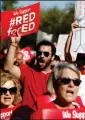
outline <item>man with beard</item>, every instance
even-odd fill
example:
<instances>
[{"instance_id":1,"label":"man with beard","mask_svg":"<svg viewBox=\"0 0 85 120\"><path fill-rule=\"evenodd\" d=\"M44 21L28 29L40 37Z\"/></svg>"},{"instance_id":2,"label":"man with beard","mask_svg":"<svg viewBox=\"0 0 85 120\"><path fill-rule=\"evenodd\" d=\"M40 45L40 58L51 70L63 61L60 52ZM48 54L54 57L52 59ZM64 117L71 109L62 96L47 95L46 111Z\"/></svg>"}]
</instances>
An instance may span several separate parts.
<instances>
[{"instance_id":1,"label":"man with beard","mask_svg":"<svg viewBox=\"0 0 85 120\"><path fill-rule=\"evenodd\" d=\"M6 60L4 69L7 70L9 70L9 72L18 78L21 82L23 87L22 104L23 105L28 105L28 107L33 108L33 106L38 96L42 95L43 93L47 92L46 85L47 80L51 72L50 66L50 62L53 60L55 55L56 49L54 45L48 41L45 40L40 42L36 47L36 57L37 63L35 69L30 68L30 67L25 64L21 64L19 67L14 65L13 63L14 61L14 57L16 49L21 38L20 34L18 32L16 36L17 37L11 37L11 43L8 53L7 58Z\"/></svg>"},{"instance_id":2,"label":"man with beard","mask_svg":"<svg viewBox=\"0 0 85 120\"><path fill-rule=\"evenodd\" d=\"M51 72L50 65L52 61L53 61L55 56L55 52L56 50L54 46L51 42L44 40L42 40L36 47L35 49L36 53L36 58L35 58L37 62L36 63L34 67L35 70L40 71L41 71L46 74L47 73Z\"/></svg>"}]
</instances>

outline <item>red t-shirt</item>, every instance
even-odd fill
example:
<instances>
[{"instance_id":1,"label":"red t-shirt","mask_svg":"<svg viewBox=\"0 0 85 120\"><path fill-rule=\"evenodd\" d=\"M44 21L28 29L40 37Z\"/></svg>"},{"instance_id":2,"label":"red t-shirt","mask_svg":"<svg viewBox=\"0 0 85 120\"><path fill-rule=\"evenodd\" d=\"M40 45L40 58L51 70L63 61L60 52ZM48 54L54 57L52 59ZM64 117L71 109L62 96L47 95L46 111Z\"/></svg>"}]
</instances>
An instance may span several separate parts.
<instances>
[{"instance_id":1,"label":"red t-shirt","mask_svg":"<svg viewBox=\"0 0 85 120\"><path fill-rule=\"evenodd\" d=\"M45 74L42 72L35 71L35 70L24 64L23 63L20 67L21 74L20 79L23 86L23 94L22 105L27 105L31 108L33 108L34 102L36 101L37 97L41 95L46 92L47 92L46 86L46 82L50 74L50 73Z\"/></svg>"},{"instance_id":2,"label":"red t-shirt","mask_svg":"<svg viewBox=\"0 0 85 120\"><path fill-rule=\"evenodd\" d=\"M84 117L85 109L84 107L79 108L77 107L73 109L68 109L70 108L66 109L59 109L55 106L53 102L52 102L48 103L48 104L47 108L37 110L37 111L32 114L31 115L30 119L32 120L36 120L34 119L39 120L40 118L40 120L44 119L42 120L50 120L48 119L55 120L81 120L79 119L84 120L85 120L85 115Z\"/></svg>"},{"instance_id":3,"label":"red t-shirt","mask_svg":"<svg viewBox=\"0 0 85 120\"><path fill-rule=\"evenodd\" d=\"M84 75L85 75L85 70L80 70L81 74Z\"/></svg>"},{"instance_id":4,"label":"red t-shirt","mask_svg":"<svg viewBox=\"0 0 85 120\"><path fill-rule=\"evenodd\" d=\"M0 109L0 120L6 120L6 119L10 120L12 113L13 115L14 110L18 108L21 104L16 104L18 105L8 108Z\"/></svg>"},{"instance_id":5,"label":"red t-shirt","mask_svg":"<svg viewBox=\"0 0 85 120\"><path fill-rule=\"evenodd\" d=\"M58 109L56 106L53 102L54 101L50 102L45 106L44 105L44 109ZM75 106L75 108L80 108L81 107L80 104L76 103L78 102L73 102L73 103ZM84 106L83 105L83 107L84 107Z\"/></svg>"},{"instance_id":6,"label":"red t-shirt","mask_svg":"<svg viewBox=\"0 0 85 120\"><path fill-rule=\"evenodd\" d=\"M32 114L31 115L31 119L59 119L63 120L64 117L63 112L64 110L65 112L64 113L65 115L67 110L69 114L70 112L70 115L74 113L71 112L74 110L76 111L77 110L75 118L73 116L73 114L70 119L70 120L74 119L73 118L76 120L79 120L77 118L79 113L80 115L81 113L81 118L85 117L83 116L85 109L85 107L81 105L83 104L79 102L81 101L77 101L77 98L74 103L73 101L72 104L76 107L73 109L68 109L70 108L65 109L61 109L57 108L57 107L54 103L50 98L52 98L50 96L46 96L43 98L42 96L43 100L41 100L42 104L42 105L38 103L38 105L41 105L39 106L38 106L38 110ZM67 117L65 118L69 118L68 117L66 114ZM39 99L38 102L40 102ZM64 119L67 120L69 119ZM49 101L46 101L47 100Z\"/></svg>"},{"instance_id":7,"label":"red t-shirt","mask_svg":"<svg viewBox=\"0 0 85 120\"><path fill-rule=\"evenodd\" d=\"M52 102L56 99L56 95L53 95L49 94L47 95L43 95L38 97L36 103L37 108L39 109L43 109L47 108L47 109L51 108L55 109L53 108L56 108L55 104ZM77 96L76 100L74 101L73 102L74 105L76 105L76 107L84 107L84 105L83 104L80 96Z\"/></svg>"}]
</instances>

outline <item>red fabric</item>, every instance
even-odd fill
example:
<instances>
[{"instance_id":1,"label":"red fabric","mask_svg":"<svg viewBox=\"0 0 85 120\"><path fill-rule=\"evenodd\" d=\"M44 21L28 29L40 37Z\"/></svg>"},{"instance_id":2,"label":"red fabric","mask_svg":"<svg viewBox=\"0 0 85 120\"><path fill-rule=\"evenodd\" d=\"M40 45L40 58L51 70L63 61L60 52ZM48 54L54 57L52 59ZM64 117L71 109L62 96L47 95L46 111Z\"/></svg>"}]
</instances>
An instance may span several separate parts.
<instances>
[{"instance_id":1,"label":"red fabric","mask_svg":"<svg viewBox=\"0 0 85 120\"><path fill-rule=\"evenodd\" d=\"M1 119L0 120L3 120L10 119L12 114L14 110L18 108L21 104L19 104L15 106L10 108L0 109L0 117Z\"/></svg>"},{"instance_id":2,"label":"red fabric","mask_svg":"<svg viewBox=\"0 0 85 120\"><path fill-rule=\"evenodd\" d=\"M73 102L77 102L80 106L80 107L84 107L82 100L80 96L77 96L76 100Z\"/></svg>"},{"instance_id":3,"label":"red fabric","mask_svg":"<svg viewBox=\"0 0 85 120\"><path fill-rule=\"evenodd\" d=\"M58 109L53 102L49 102L45 107L45 104L43 109ZM82 104L78 104L80 105L81 108L82 106ZM78 108L77 105L76 107ZM75 102L76 102L76 101L75 100ZM78 102L77 101L77 103L78 103ZM84 106L83 105L83 107L84 107Z\"/></svg>"},{"instance_id":4,"label":"red fabric","mask_svg":"<svg viewBox=\"0 0 85 120\"><path fill-rule=\"evenodd\" d=\"M47 104L43 104L43 109L57 109L57 108L53 102L51 101Z\"/></svg>"},{"instance_id":5,"label":"red fabric","mask_svg":"<svg viewBox=\"0 0 85 120\"><path fill-rule=\"evenodd\" d=\"M85 111L85 107L82 105L80 97L76 97L78 98L74 101L77 102L78 106L75 107L77 108L71 109L58 109L55 105L50 98L50 96L42 96L40 97L44 99L39 99L42 101L38 101L40 100L37 101L42 103L42 105L39 103L37 104L42 106L38 106L39 109L31 115L31 119L62 119L67 118L65 119L69 118L71 120L73 119L78 120L79 116L78 114L81 114L81 118L82 120L84 116L83 115ZM75 116L74 118L73 116L73 111L75 111L74 117ZM68 115L69 113L70 115L71 116ZM80 106L79 108L77 107Z\"/></svg>"},{"instance_id":6,"label":"red fabric","mask_svg":"<svg viewBox=\"0 0 85 120\"><path fill-rule=\"evenodd\" d=\"M5 40L8 36L15 36L15 32L18 31L19 31L19 33L23 36L37 32L39 28L40 18L39 14L40 10L40 4L39 2L32 5L28 6L27 6L13 10L6 11L2 12L0 12L1 18L0 26L1 30L1 40Z\"/></svg>"},{"instance_id":7,"label":"red fabric","mask_svg":"<svg viewBox=\"0 0 85 120\"><path fill-rule=\"evenodd\" d=\"M51 101L53 101L53 99L56 99L56 96L55 95L54 96L53 95L43 95L38 97L36 102L37 102L37 107L38 109L44 108L46 106L46 104L50 103ZM52 99L52 98L54 98Z\"/></svg>"},{"instance_id":8,"label":"red fabric","mask_svg":"<svg viewBox=\"0 0 85 120\"><path fill-rule=\"evenodd\" d=\"M47 92L46 87L46 82L50 74L51 73L45 74L41 72L38 72L28 66L24 64L23 63L20 67L21 74L20 79L23 85L23 96L22 105L27 105L32 108L33 108L34 102L36 101L37 97L41 95L46 92Z\"/></svg>"},{"instance_id":9,"label":"red fabric","mask_svg":"<svg viewBox=\"0 0 85 120\"><path fill-rule=\"evenodd\" d=\"M55 99L56 99L54 94L54 96L48 95L43 95L37 98L37 108L40 109L49 108L47 109L52 108L56 108L53 102L51 102ZM80 97L81 96L77 96L76 100L73 102L79 103L77 104L81 107L85 107L84 106ZM53 98L53 99L52 100L52 98Z\"/></svg>"},{"instance_id":10,"label":"red fabric","mask_svg":"<svg viewBox=\"0 0 85 120\"><path fill-rule=\"evenodd\" d=\"M85 75L85 70L82 70L80 71L82 75Z\"/></svg>"},{"instance_id":11,"label":"red fabric","mask_svg":"<svg viewBox=\"0 0 85 120\"><path fill-rule=\"evenodd\" d=\"M43 109L39 110L31 115L31 119L33 120L35 119L39 119L42 120L40 119L46 120L50 120L48 119L55 120L53 119L58 120L85 120L85 113L84 115L85 111L85 108L81 108L69 109L61 109L52 108L48 109Z\"/></svg>"}]
</instances>

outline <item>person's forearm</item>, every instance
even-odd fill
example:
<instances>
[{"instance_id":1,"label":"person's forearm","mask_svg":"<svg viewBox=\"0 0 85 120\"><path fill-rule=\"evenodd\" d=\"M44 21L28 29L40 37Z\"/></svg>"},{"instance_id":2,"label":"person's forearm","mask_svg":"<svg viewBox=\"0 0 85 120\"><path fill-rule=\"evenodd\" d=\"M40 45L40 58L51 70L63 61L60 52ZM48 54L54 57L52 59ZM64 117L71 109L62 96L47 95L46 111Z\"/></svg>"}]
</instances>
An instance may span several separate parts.
<instances>
[{"instance_id":1,"label":"person's forearm","mask_svg":"<svg viewBox=\"0 0 85 120\"><path fill-rule=\"evenodd\" d=\"M72 35L73 33L71 30L69 34L68 35L68 36L65 47L65 53L68 53L70 50L71 43L72 39Z\"/></svg>"},{"instance_id":2,"label":"person's forearm","mask_svg":"<svg viewBox=\"0 0 85 120\"><path fill-rule=\"evenodd\" d=\"M72 62L72 58L70 53L70 49L72 40L72 36L73 32L71 30L69 34L68 35L68 36L65 47L65 60L71 63Z\"/></svg>"},{"instance_id":3,"label":"person's forearm","mask_svg":"<svg viewBox=\"0 0 85 120\"><path fill-rule=\"evenodd\" d=\"M14 63L14 59L15 53L18 43L14 43L16 42L12 43L11 42L10 46L6 59L4 66L5 71L6 70L9 70L9 72L12 68Z\"/></svg>"}]
</instances>

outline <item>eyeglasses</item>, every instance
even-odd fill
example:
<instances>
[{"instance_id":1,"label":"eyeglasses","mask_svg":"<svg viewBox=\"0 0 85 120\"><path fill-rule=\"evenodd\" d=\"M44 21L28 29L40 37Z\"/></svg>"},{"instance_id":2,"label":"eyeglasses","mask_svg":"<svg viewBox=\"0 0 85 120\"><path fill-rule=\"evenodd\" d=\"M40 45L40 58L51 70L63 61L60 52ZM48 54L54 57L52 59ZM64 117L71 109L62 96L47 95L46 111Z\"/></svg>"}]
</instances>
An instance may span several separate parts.
<instances>
[{"instance_id":1,"label":"eyeglasses","mask_svg":"<svg viewBox=\"0 0 85 120\"><path fill-rule=\"evenodd\" d=\"M46 57L48 57L50 53L46 51L37 51L37 56L41 56L42 54Z\"/></svg>"},{"instance_id":2,"label":"eyeglasses","mask_svg":"<svg viewBox=\"0 0 85 120\"><path fill-rule=\"evenodd\" d=\"M66 85L67 84L69 84L72 80L75 86L79 86L81 82L81 80L77 79L64 78L59 78L58 80L62 83Z\"/></svg>"},{"instance_id":3,"label":"eyeglasses","mask_svg":"<svg viewBox=\"0 0 85 120\"><path fill-rule=\"evenodd\" d=\"M17 88L15 87L9 88L9 89L2 87L0 87L0 95L8 93L6 92L9 91L11 95L12 94L15 94L17 92Z\"/></svg>"}]
</instances>

